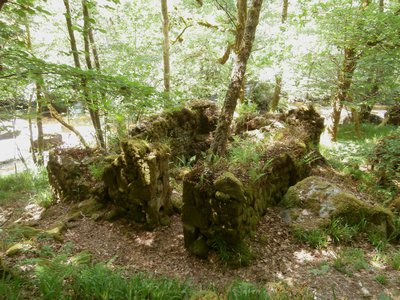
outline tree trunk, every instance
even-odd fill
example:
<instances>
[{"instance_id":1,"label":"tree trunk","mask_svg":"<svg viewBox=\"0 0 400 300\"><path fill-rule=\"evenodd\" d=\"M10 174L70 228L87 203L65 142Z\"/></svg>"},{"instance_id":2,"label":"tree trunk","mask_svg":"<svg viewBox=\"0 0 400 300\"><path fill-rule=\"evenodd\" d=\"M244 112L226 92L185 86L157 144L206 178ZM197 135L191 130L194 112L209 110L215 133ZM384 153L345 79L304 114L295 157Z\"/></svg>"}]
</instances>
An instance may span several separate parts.
<instances>
[{"instance_id":1,"label":"tree trunk","mask_svg":"<svg viewBox=\"0 0 400 300\"><path fill-rule=\"evenodd\" d=\"M39 165L43 165L44 163L43 153L44 149L44 142L43 125L42 120L44 101L42 93L42 88L39 82L36 82L37 113L36 122L37 120L38 138L38 152L37 161Z\"/></svg>"},{"instance_id":2,"label":"tree trunk","mask_svg":"<svg viewBox=\"0 0 400 300\"><path fill-rule=\"evenodd\" d=\"M270 109L271 111L275 111L277 109L280 99L281 88L282 78L282 73L275 75L275 85L273 97L271 103Z\"/></svg>"},{"instance_id":3,"label":"tree trunk","mask_svg":"<svg viewBox=\"0 0 400 300\"><path fill-rule=\"evenodd\" d=\"M81 85L85 101L85 104L88 108L92 123L95 130L97 143L102 148L106 147L105 146L98 109L96 107L96 103L94 103L90 96L87 85L87 81L85 78L81 78ZM72 53L75 67L82 70L80 62L75 36L72 23L70 6L69 4L69 0L63 0L65 7L66 11L65 15ZM92 66L90 58L89 29L90 28L89 19L89 13L86 0L82 0L83 7L84 23L84 32L83 32L85 48L85 58L88 69L92 69Z\"/></svg>"},{"instance_id":4,"label":"tree trunk","mask_svg":"<svg viewBox=\"0 0 400 300\"><path fill-rule=\"evenodd\" d=\"M337 91L332 103L332 115L331 113L332 120L332 124L328 126L328 131L331 136L332 141L337 141L337 133L340 120L340 114L343 106L343 102L349 99L348 95L352 82L353 75L356 68L357 62L357 57L356 52L354 48L344 48L344 58L341 70L339 71L338 80L338 86Z\"/></svg>"},{"instance_id":5,"label":"tree trunk","mask_svg":"<svg viewBox=\"0 0 400 300\"><path fill-rule=\"evenodd\" d=\"M32 157L34 164L38 164L37 158L36 155L36 148L34 145L33 135L32 116L32 103L33 93L32 93L28 101L28 121L29 135L30 145L32 156Z\"/></svg>"},{"instance_id":6,"label":"tree trunk","mask_svg":"<svg viewBox=\"0 0 400 300\"><path fill-rule=\"evenodd\" d=\"M246 23L243 39L240 45L240 49L238 55L236 55L231 76L231 81L228 88L221 113L219 117L214 140L211 146L212 153L218 155L223 155L226 150L226 146L230 133L230 127L239 96L246 70L247 62L250 56L252 47L254 41L255 35L263 0L253 0L252 5L249 11Z\"/></svg>"},{"instance_id":7,"label":"tree trunk","mask_svg":"<svg viewBox=\"0 0 400 300\"><path fill-rule=\"evenodd\" d=\"M102 130L100 117L99 110L97 107L98 103L90 95L89 91L87 87L87 83L85 80L84 89L84 95L87 103L89 103L89 111L93 126L95 130L97 143L102 149L105 149L105 144ZM93 31L90 35L91 30L91 26L89 20L90 16L87 4L87 0L83 0L82 2L84 22L84 27L83 34L85 54L85 59L88 70L92 70L93 68L90 55L90 38L94 43ZM100 67L99 62L97 56L97 64L98 68ZM96 53L97 55L97 48Z\"/></svg>"},{"instance_id":8,"label":"tree trunk","mask_svg":"<svg viewBox=\"0 0 400 300\"><path fill-rule=\"evenodd\" d=\"M273 97L270 107L270 111L274 111L277 109L280 99L281 90L283 77L283 73L281 67L282 66L279 66L280 70L279 69L278 74L275 75L275 85ZM282 7L281 21L282 25L286 23L288 15L288 7L289 3L288 0L283 0ZM281 34L283 34L285 30L283 26L281 28ZM278 63L281 64L280 60Z\"/></svg>"},{"instance_id":9,"label":"tree trunk","mask_svg":"<svg viewBox=\"0 0 400 300\"><path fill-rule=\"evenodd\" d=\"M357 137L360 137L361 135L360 124L361 122L360 113L356 108L352 108L351 110L355 133Z\"/></svg>"},{"instance_id":10,"label":"tree trunk","mask_svg":"<svg viewBox=\"0 0 400 300\"><path fill-rule=\"evenodd\" d=\"M30 138L31 150L33 162L36 164L41 165L44 163L43 158L43 149L44 145L43 134L43 128L41 118L42 120L42 112L41 108L43 107L40 90L40 85L37 79L35 82L36 84L37 107L36 110L37 121L38 135L38 147L34 146L33 134L32 123L32 101L33 93L31 96L28 103L28 119ZM28 50L32 51L31 33L28 19L25 19L26 41L26 46ZM38 159L36 156L36 151L38 151Z\"/></svg>"},{"instance_id":11,"label":"tree trunk","mask_svg":"<svg viewBox=\"0 0 400 300\"><path fill-rule=\"evenodd\" d=\"M66 10L65 17L67 25L67 29L68 31L71 49L75 67L81 69L80 64L78 51L72 23L70 6L69 4L69 0L63 0Z\"/></svg>"},{"instance_id":12,"label":"tree trunk","mask_svg":"<svg viewBox=\"0 0 400 300\"><path fill-rule=\"evenodd\" d=\"M237 9L237 22L236 27L235 48L235 54L239 54L241 43L242 43L245 32L246 23L247 15L247 0L237 0L237 5L236 3Z\"/></svg>"},{"instance_id":13,"label":"tree trunk","mask_svg":"<svg viewBox=\"0 0 400 300\"><path fill-rule=\"evenodd\" d=\"M167 0L161 0L161 8L163 19L163 56L164 78L164 91L167 95L166 95L168 99L168 93L170 92L170 53L169 32L169 20L168 11Z\"/></svg>"},{"instance_id":14,"label":"tree trunk","mask_svg":"<svg viewBox=\"0 0 400 300\"><path fill-rule=\"evenodd\" d=\"M86 142L81 134L71 125L67 123L52 105L48 98L48 96L46 96L46 98L47 106L50 112L51 116L55 119L65 127L69 130L73 132L78 138L82 144L85 148L89 148L89 146Z\"/></svg>"}]
</instances>

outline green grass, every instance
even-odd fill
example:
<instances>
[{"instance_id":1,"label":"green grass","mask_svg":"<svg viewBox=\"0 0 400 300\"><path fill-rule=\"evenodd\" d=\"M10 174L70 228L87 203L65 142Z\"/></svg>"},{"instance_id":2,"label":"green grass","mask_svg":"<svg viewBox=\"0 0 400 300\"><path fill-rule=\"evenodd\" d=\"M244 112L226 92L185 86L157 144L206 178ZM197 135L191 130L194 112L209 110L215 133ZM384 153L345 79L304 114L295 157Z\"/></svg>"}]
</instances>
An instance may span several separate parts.
<instances>
[{"instance_id":1,"label":"green grass","mask_svg":"<svg viewBox=\"0 0 400 300\"><path fill-rule=\"evenodd\" d=\"M50 187L48 181L46 169L42 168L36 172L26 171L15 174L0 176L0 204L4 204L8 202L19 201L21 200L27 202L31 200L44 207L51 205L52 201L52 197Z\"/></svg>"},{"instance_id":2,"label":"green grass","mask_svg":"<svg viewBox=\"0 0 400 300\"><path fill-rule=\"evenodd\" d=\"M303 230L302 228L296 227L294 229L293 227L293 232L296 239L301 242L305 242L306 243L312 247L317 248L322 248L327 246L328 244L328 237L325 231L318 229Z\"/></svg>"},{"instance_id":3,"label":"green grass","mask_svg":"<svg viewBox=\"0 0 400 300\"><path fill-rule=\"evenodd\" d=\"M391 255L390 261L392 268L396 270L400 270L400 250L399 250L395 252Z\"/></svg>"},{"instance_id":4,"label":"green grass","mask_svg":"<svg viewBox=\"0 0 400 300\"><path fill-rule=\"evenodd\" d=\"M111 299L115 300L124 299L152 299L156 300L183 299L228 299L232 300L271 299L311 299L308 290L299 290L287 288L270 293L264 288L248 282L235 282L228 286L220 295L214 292L215 288L205 289L189 283L163 277L157 277L141 273L129 274L125 269L112 267L105 263L92 263L90 253L84 252L73 256L69 255L69 246L57 254L51 249L47 247L43 253L39 252L40 257L24 261L20 264L33 266L32 271L21 279L11 278L4 276L0 280L0 299L25 299L28 294L28 299L80 299L84 300L99 299ZM203 298L202 295L208 295L212 298Z\"/></svg>"},{"instance_id":5,"label":"green grass","mask_svg":"<svg viewBox=\"0 0 400 300\"><path fill-rule=\"evenodd\" d=\"M395 193L393 190L381 187L375 182L377 181L372 172L364 171L360 170L360 166L366 166L370 164L370 160L377 142L384 137L390 135L398 134L398 130L397 126L388 126L380 127L370 124L361 124L361 137L356 137L353 124L346 124L339 127L337 142L327 146L320 145L320 152L328 161L332 166L340 171L345 175L349 175L354 179L360 181L359 185L359 190L363 192L369 193L384 202L390 201L393 197Z\"/></svg>"},{"instance_id":6,"label":"green grass","mask_svg":"<svg viewBox=\"0 0 400 300\"><path fill-rule=\"evenodd\" d=\"M383 274L379 274L375 277L375 281L376 281L381 284L384 285L385 285L389 282L388 281L387 277Z\"/></svg>"}]
</instances>

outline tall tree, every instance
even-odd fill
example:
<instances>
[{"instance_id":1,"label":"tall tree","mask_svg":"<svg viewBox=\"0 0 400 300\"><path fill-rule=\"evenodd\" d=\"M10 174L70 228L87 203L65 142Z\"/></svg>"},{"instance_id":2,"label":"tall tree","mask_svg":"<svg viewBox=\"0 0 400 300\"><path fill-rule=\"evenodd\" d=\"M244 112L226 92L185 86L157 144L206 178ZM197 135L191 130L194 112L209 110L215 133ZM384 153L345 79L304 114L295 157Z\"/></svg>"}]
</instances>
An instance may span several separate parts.
<instances>
[{"instance_id":1,"label":"tall tree","mask_svg":"<svg viewBox=\"0 0 400 300\"><path fill-rule=\"evenodd\" d=\"M97 143L101 148L105 148L105 144L100 121L99 111L97 107L97 103L91 99L88 88L88 83L86 78L82 77L81 80L81 85L84 95L85 103L88 108L92 123L95 130ZM63 0L66 11L65 16L72 54L74 62L76 68L81 69L81 66L79 58L79 54L76 41L72 22L71 11L70 7L69 0ZM84 28L83 32L85 45L85 57L88 69L91 69L92 67L90 59L89 30L89 14L86 0L83 0Z\"/></svg>"},{"instance_id":2,"label":"tall tree","mask_svg":"<svg viewBox=\"0 0 400 300\"><path fill-rule=\"evenodd\" d=\"M242 39L241 39L238 53L235 57L233 69L231 75L231 79L225 98L222 110L218 120L217 128L216 128L214 140L211 146L211 151L215 154L222 155L226 151L226 147L230 132L230 126L232 122L233 116L235 110L242 86L244 77L246 72L247 62L250 56L252 47L254 41L256 30L258 23L263 0L253 0L245 22L245 28ZM242 7L239 5L245 5L242 3L238 3L238 7ZM239 1L246 2L246 0L237 0Z\"/></svg>"},{"instance_id":3,"label":"tall tree","mask_svg":"<svg viewBox=\"0 0 400 300\"><path fill-rule=\"evenodd\" d=\"M44 142L43 121L42 123L43 115L43 108L45 105L45 103L42 92L42 87L40 81L40 76L35 80L36 94L36 113L37 137L37 150L34 146L32 135L31 115L29 111L29 117L29 121L31 145L32 156L35 163L39 165L43 165L44 163L43 153L44 149ZM31 33L28 19L25 20L26 40L26 46L29 51L32 51ZM29 110L31 109L31 98L29 101ZM39 152L36 158L35 151Z\"/></svg>"},{"instance_id":4,"label":"tall tree","mask_svg":"<svg viewBox=\"0 0 400 300\"><path fill-rule=\"evenodd\" d=\"M353 100L349 93L352 84L354 73L356 69L358 61L364 52L359 50L353 40L351 40L346 42L346 44L343 49L343 60L341 68L338 71L338 76L337 81L338 81L336 93L333 97L332 102L331 124L328 127L328 131L331 137L332 141L336 141L340 118L343 106L346 101L353 102ZM355 125L356 134L360 135L360 127L359 129L360 119L359 113L353 106L352 111L353 121ZM369 0L361 0L361 7L363 10L367 8L370 3ZM360 28L354 28L351 30L360 30ZM358 45L362 47L366 45Z\"/></svg>"},{"instance_id":5,"label":"tall tree","mask_svg":"<svg viewBox=\"0 0 400 300\"><path fill-rule=\"evenodd\" d=\"M283 77L281 66L279 66L279 70L277 74L275 76L275 85L273 97L271 103L270 109L271 111L275 111L277 109L280 99L281 90ZM285 27L283 25L287 22L288 14L288 9L289 1L287 0L283 0L282 5L281 23L282 23L280 34L283 35L285 31Z\"/></svg>"},{"instance_id":6,"label":"tall tree","mask_svg":"<svg viewBox=\"0 0 400 300\"><path fill-rule=\"evenodd\" d=\"M83 35L86 65L89 70L93 70L93 67L90 54L92 49L94 55L95 65L96 69L100 70L100 65L96 47L94 43L94 37L90 20L90 16L88 4L88 0L82 0L83 16L84 20ZM95 128L97 141L101 148L105 149L105 142L101 125L100 114L98 107L97 108L98 104L94 97L91 97L89 89L86 87L87 83L85 80L84 85L84 93L86 101L89 103L89 111L94 128ZM91 48L90 42L92 40L92 46Z\"/></svg>"},{"instance_id":7,"label":"tall tree","mask_svg":"<svg viewBox=\"0 0 400 300\"><path fill-rule=\"evenodd\" d=\"M171 92L170 91L170 52L169 31L169 20L168 11L167 0L161 0L161 8L163 20L163 55L164 77L164 91L167 93Z\"/></svg>"}]
</instances>

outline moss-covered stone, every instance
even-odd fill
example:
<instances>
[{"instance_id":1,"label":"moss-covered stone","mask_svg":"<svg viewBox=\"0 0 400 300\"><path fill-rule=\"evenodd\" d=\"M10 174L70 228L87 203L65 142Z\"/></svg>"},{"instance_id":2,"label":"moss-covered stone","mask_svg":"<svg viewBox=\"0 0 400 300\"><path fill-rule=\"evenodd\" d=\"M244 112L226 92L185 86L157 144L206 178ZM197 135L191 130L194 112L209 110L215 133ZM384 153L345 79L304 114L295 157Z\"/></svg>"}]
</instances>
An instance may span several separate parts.
<instances>
[{"instance_id":1,"label":"moss-covered stone","mask_svg":"<svg viewBox=\"0 0 400 300\"><path fill-rule=\"evenodd\" d=\"M216 196L218 200L224 199L228 200L231 198L235 199L239 201L245 201L245 197L244 193L243 184L233 174L229 172L225 172L217 178L214 182L214 186L217 191Z\"/></svg>"},{"instance_id":2,"label":"moss-covered stone","mask_svg":"<svg viewBox=\"0 0 400 300\"><path fill-rule=\"evenodd\" d=\"M13 256L19 254L19 253L28 251L33 248L33 243L30 241L24 241L26 242L17 243L8 248L6 252L5 253L6 256Z\"/></svg>"},{"instance_id":3,"label":"moss-covered stone","mask_svg":"<svg viewBox=\"0 0 400 300\"><path fill-rule=\"evenodd\" d=\"M287 128L277 129L279 139L274 143L261 148L259 152L252 161L230 163L228 159L223 158L212 164L199 164L184 178L183 191L183 203L182 220L184 224L185 246L191 252L191 244L200 238L205 240L210 245L219 240L228 247L235 248L244 243L245 238L254 230L260 219L266 212L268 207L272 206L279 202L289 187L306 176L310 166L302 164L302 160L310 151L318 151L313 147L319 142L319 135L323 129L323 119L312 109L305 109L298 112L294 111L286 115L281 115L288 120L280 120L282 124L285 122L291 124ZM254 142L250 139L242 144Z\"/></svg>"},{"instance_id":4,"label":"moss-covered stone","mask_svg":"<svg viewBox=\"0 0 400 300\"><path fill-rule=\"evenodd\" d=\"M189 158L193 156L201 154L202 151L206 151L209 147L211 142L211 133L216 127L218 112L217 106L213 102L204 100L196 100L190 102L184 107L179 110L167 111L157 115L151 116L141 122L130 129L130 136L136 139L147 140L154 142L168 143L174 146L171 149L172 158L184 157Z\"/></svg>"},{"instance_id":5,"label":"moss-covered stone","mask_svg":"<svg viewBox=\"0 0 400 300\"><path fill-rule=\"evenodd\" d=\"M191 243L190 248L191 253L195 255L200 258L205 259L208 257L209 249L209 248L206 241L202 238L200 238Z\"/></svg>"},{"instance_id":6,"label":"moss-covered stone","mask_svg":"<svg viewBox=\"0 0 400 300\"><path fill-rule=\"evenodd\" d=\"M161 224L161 221L172 212L172 207L170 198L171 192L171 188L169 184L169 161L170 151L169 147L163 144L151 143L138 139L128 139L121 142L122 153L104 170L103 177L108 196L114 205L124 208L127 215L137 222L145 222L148 228L153 228Z\"/></svg>"},{"instance_id":7,"label":"moss-covered stone","mask_svg":"<svg viewBox=\"0 0 400 300\"><path fill-rule=\"evenodd\" d=\"M311 176L301 181L289 189L280 204L283 207L287 209L284 214L284 218L295 225L307 229L326 226L327 223L336 218L341 218L345 224L356 225L364 220L366 220L371 231L379 231L388 236L393 232L394 228L392 215L390 211L380 206L373 206L358 199L354 195L321 177Z\"/></svg>"}]
</instances>

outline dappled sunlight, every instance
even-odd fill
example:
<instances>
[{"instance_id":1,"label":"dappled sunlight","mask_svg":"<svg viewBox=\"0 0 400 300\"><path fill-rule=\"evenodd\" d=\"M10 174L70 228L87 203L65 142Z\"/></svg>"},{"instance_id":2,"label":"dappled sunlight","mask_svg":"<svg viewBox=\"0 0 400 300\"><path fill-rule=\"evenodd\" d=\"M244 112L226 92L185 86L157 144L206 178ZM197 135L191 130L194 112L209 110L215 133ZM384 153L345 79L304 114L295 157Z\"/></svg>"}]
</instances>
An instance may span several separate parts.
<instances>
[{"instance_id":1,"label":"dappled sunlight","mask_svg":"<svg viewBox=\"0 0 400 300\"><path fill-rule=\"evenodd\" d=\"M299 251L294 252L294 257L296 258L297 262L302 263L315 261L317 258L310 252L306 250L302 249Z\"/></svg>"}]
</instances>

